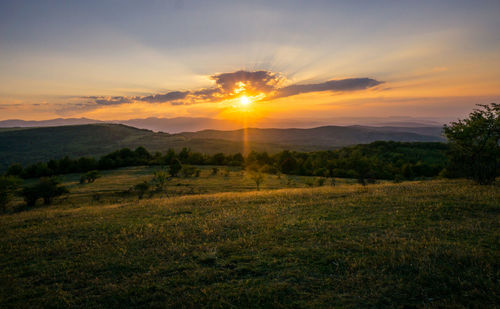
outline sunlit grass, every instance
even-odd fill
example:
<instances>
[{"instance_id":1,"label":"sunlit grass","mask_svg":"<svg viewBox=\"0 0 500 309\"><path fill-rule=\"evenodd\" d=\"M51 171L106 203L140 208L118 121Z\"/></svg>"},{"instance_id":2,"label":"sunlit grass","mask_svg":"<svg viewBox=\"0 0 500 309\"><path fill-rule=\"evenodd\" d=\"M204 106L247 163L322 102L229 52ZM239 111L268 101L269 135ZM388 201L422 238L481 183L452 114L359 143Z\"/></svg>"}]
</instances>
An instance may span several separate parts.
<instances>
[{"instance_id":1,"label":"sunlit grass","mask_svg":"<svg viewBox=\"0 0 500 309\"><path fill-rule=\"evenodd\" d=\"M477 186L465 181L435 181L369 185L343 184L332 187L278 189L271 181L263 191L247 191L245 180L235 178L232 182L236 187L241 180L241 192L199 193L168 198L134 199L91 205L81 202L72 206L63 204L0 216L0 306L20 307L27 306L86 307L90 306L225 307L319 307L386 307L394 306L493 307L499 303L500 251L500 191L498 186ZM104 176L95 182L96 189L120 185ZM149 175L144 170L138 169L135 179ZM128 176L123 175L120 181L127 181Z\"/></svg>"}]
</instances>

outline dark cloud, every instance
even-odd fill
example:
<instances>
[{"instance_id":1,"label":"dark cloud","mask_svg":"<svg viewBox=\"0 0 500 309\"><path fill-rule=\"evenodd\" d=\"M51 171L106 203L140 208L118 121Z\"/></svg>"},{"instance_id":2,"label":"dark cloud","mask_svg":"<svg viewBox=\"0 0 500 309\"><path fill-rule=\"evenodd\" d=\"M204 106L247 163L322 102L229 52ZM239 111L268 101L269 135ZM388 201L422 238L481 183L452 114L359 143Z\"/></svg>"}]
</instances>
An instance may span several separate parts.
<instances>
[{"instance_id":1,"label":"dark cloud","mask_svg":"<svg viewBox=\"0 0 500 309\"><path fill-rule=\"evenodd\" d=\"M198 90L191 93L192 96L198 99L203 100L213 100L217 99L220 95L220 89L216 88L206 88L204 89Z\"/></svg>"},{"instance_id":2,"label":"dark cloud","mask_svg":"<svg viewBox=\"0 0 500 309\"><path fill-rule=\"evenodd\" d=\"M102 105L117 105L121 104L130 103L132 102L131 98L121 96L107 97L91 96L89 97L84 97L87 99L92 99L95 104Z\"/></svg>"},{"instance_id":3,"label":"dark cloud","mask_svg":"<svg viewBox=\"0 0 500 309\"><path fill-rule=\"evenodd\" d=\"M305 93L315 92L332 91L351 91L362 90L374 87L382 83L382 82L373 79L367 78L348 78L350 79L333 80L321 83L311 84L301 84L293 85L285 87L278 89L277 93L270 98L278 98L291 96L300 94Z\"/></svg>"},{"instance_id":4,"label":"dark cloud","mask_svg":"<svg viewBox=\"0 0 500 309\"><path fill-rule=\"evenodd\" d=\"M262 92L266 93L275 90L282 78L279 74L266 71L253 71L255 72L239 70L231 73L224 73L213 75L211 78L215 81L217 86L221 91L221 92L229 94L234 92L234 90L240 88L242 82L246 91L253 92Z\"/></svg>"},{"instance_id":5,"label":"dark cloud","mask_svg":"<svg viewBox=\"0 0 500 309\"><path fill-rule=\"evenodd\" d=\"M187 91L174 91L164 94L160 94L143 97L138 98L137 100L152 103L161 103L181 100L186 98L186 96L191 92Z\"/></svg>"},{"instance_id":6,"label":"dark cloud","mask_svg":"<svg viewBox=\"0 0 500 309\"><path fill-rule=\"evenodd\" d=\"M131 103L138 101L152 103L169 103L173 105L186 105L209 102L218 102L236 97L245 94L251 96L263 95L268 100L296 95L304 93L330 91L351 91L362 90L374 87L382 83L382 82L369 78L353 78L338 80L332 80L321 83L311 84L298 84L282 87L281 86L285 79L281 74L265 71L247 71L242 70L230 73L223 73L212 75L211 78L215 83L214 87L190 91L173 91L162 94L158 94L140 97L128 97L118 96L110 97L94 96L84 97L99 105L113 105Z\"/></svg>"}]
</instances>

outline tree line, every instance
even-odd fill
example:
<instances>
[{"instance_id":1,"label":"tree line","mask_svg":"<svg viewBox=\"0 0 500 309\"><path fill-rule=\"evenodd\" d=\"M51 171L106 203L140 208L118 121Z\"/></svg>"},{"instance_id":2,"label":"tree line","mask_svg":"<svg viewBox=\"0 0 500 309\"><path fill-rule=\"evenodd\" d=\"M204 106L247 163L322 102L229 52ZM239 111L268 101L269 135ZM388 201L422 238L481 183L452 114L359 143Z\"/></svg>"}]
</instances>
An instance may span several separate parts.
<instances>
[{"instance_id":1,"label":"tree line","mask_svg":"<svg viewBox=\"0 0 500 309\"><path fill-rule=\"evenodd\" d=\"M183 165L215 165L238 166L273 174L279 173L295 175L352 178L367 179L371 178L382 179L411 179L437 176L446 167L447 161L445 153L449 146L442 143L417 143L389 142L380 141L369 144L346 147L338 150L310 152L284 151L274 154L263 152L252 151L245 158L241 153L233 154L218 153L213 155L204 154L185 148L178 152L171 149L162 154L158 152L152 154L143 147L139 147L134 150L124 148L105 155L98 159L87 157L72 159L68 157L32 164L25 167L19 164L11 165L6 172L6 176L15 176L23 178L33 178L46 177L71 173L84 173L95 170L106 170L124 167L144 165L162 165L169 166L177 162Z\"/></svg>"}]
</instances>

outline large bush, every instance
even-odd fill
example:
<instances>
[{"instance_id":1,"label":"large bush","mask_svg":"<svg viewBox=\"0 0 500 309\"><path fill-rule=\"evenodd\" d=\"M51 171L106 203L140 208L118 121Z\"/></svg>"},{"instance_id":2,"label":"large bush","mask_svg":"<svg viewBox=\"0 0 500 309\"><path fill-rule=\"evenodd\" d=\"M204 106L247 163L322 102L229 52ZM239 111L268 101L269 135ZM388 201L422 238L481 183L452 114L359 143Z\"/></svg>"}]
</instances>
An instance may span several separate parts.
<instances>
[{"instance_id":1,"label":"large bush","mask_svg":"<svg viewBox=\"0 0 500 309\"><path fill-rule=\"evenodd\" d=\"M51 204L54 198L62 195L68 193L68 190L64 186L60 186L58 178L52 177L45 177L40 179L38 183L32 186L26 187L20 192L26 202L27 206L34 206L38 199L42 198L45 205Z\"/></svg>"}]
</instances>

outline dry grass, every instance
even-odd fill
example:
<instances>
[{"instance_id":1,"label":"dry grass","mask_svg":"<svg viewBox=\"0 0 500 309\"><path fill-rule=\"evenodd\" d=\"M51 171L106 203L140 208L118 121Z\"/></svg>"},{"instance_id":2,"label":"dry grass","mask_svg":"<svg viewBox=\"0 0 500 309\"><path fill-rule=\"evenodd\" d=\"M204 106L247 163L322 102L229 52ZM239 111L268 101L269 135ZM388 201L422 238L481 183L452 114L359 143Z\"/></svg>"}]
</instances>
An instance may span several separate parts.
<instances>
[{"instance_id":1,"label":"dry grass","mask_svg":"<svg viewBox=\"0 0 500 309\"><path fill-rule=\"evenodd\" d=\"M428 181L396 184L381 184L364 187L353 185L330 187L216 193L142 200L125 200L112 204L85 206L83 202L70 207L64 204L1 216L0 257L0 307L200 307L425 307L495 307L499 304L500 252L500 191L498 186L480 187L464 181Z\"/></svg>"}]
</instances>

